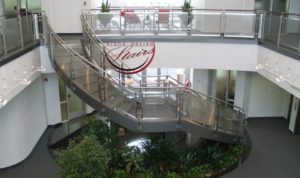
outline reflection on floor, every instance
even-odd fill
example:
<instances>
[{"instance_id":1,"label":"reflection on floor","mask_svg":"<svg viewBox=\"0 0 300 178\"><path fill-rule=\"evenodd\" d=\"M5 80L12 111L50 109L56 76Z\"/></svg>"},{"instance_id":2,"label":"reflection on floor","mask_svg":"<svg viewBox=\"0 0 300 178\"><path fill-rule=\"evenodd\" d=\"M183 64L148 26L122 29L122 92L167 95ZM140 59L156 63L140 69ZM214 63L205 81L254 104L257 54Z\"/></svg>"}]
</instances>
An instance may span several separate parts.
<instances>
[{"instance_id":1,"label":"reflection on floor","mask_svg":"<svg viewBox=\"0 0 300 178\"><path fill-rule=\"evenodd\" d=\"M252 140L252 149L248 158L241 166L232 172L222 177L225 178L300 178L300 171L299 167L300 163L300 135L295 136L288 131L288 122L283 119L269 119L253 119L248 121L247 129ZM58 178L57 172L60 168L51 157L47 148L47 144L52 141L61 137L67 132L62 126L54 129L61 129L61 134L55 135L51 135L52 139L50 141L49 136L52 132L54 128L48 128L29 157L26 160L19 164L10 168L4 170L0 170L0 177L3 178L48 178ZM70 124L70 131L80 126L75 124Z\"/></svg>"}]
</instances>

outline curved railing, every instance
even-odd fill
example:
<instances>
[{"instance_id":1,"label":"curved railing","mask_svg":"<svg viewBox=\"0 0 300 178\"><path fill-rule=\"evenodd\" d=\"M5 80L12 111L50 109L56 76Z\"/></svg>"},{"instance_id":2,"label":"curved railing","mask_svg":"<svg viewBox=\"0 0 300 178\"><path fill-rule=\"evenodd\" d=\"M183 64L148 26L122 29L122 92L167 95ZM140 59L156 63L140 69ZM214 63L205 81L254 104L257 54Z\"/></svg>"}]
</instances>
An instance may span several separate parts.
<instances>
[{"instance_id":1,"label":"curved railing","mask_svg":"<svg viewBox=\"0 0 300 178\"><path fill-rule=\"evenodd\" d=\"M137 104L135 112L136 119L140 122L145 121L150 118L160 119L160 123L170 119L172 119L177 121L179 128L182 121L187 121L206 128L219 132L231 134L239 137L243 131L244 125L244 113L242 109L232 105L223 101L190 89L186 87L175 79L169 76L160 76L165 78L164 82L156 83L152 86L148 86L144 87L140 81L136 79L139 85L135 86L130 86L120 80L121 79L116 80L115 84L117 83L116 87L120 87L127 91L134 92L135 96L134 99ZM105 72L106 64L105 45L95 34L87 22L87 17L84 13L82 17L83 31L83 37L84 46L88 49L90 56L90 61L99 61L95 63L101 68L104 77L109 75ZM164 105L163 110L159 111L154 109L159 109L152 106L153 104L160 105ZM156 115L152 112L162 112ZM104 96L103 101L107 100ZM115 107L116 110L121 108Z\"/></svg>"}]
</instances>

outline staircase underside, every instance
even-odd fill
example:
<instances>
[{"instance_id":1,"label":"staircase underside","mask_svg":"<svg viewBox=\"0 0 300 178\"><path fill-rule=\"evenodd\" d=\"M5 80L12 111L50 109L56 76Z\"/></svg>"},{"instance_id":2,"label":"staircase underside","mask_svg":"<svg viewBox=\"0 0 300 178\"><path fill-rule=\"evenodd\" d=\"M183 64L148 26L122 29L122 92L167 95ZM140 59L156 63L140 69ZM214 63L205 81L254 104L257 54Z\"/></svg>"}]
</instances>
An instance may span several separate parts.
<instances>
[{"instance_id":1,"label":"staircase underside","mask_svg":"<svg viewBox=\"0 0 300 178\"><path fill-rule=\"evenodd\" d=\"M241 137L231 132L221 131L216 131L215 126L209 126L209 119L205 118L202 123L198 118L199 122L191 120L192 119L182 116L180 121L173 104L168 102L166 99L153 97L149 98L143 98L142 102L143 106L143 115L142 119L137 119L136 114L136 103L132 98L132 96L124 94L123 90L117 86L108 83L105 87L106 98L104 102L101 102L98 91L99 85L99 77L97 73L89 67L82 67L83 65L79 63L72 63L73 69L72 71L67 70L70 65L70 61L68 56L64 57L64 54L60 54L58 49L55 54L54 67L60 77L73 91L76 94L84 101L96 110L108 116L111 120L128 129L135 132L170 132L181 131L198 135L203 138L229 143L235 143L239 141ZM70 45L80 54L84 54L81 47L80 41L77 42ZM73 77L73 81L69 80L71 75ZM226 124L225 119L224 122L219 122Z\"/></svg>"}]
</instances>

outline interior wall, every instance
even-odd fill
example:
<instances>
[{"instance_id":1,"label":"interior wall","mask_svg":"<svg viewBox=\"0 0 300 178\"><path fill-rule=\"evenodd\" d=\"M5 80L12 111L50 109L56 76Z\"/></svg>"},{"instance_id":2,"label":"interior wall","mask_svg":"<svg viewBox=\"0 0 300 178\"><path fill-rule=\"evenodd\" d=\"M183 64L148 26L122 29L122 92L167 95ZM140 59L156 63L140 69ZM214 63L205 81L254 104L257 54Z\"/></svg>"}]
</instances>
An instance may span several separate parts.
<instances>
[{"instance_id":1,"label":"interior wall","mask_svg":"<svg viewBox=\"0 0 300 178\"><path fill-rule=\"evenodd\" d=\"M52 28L57 33L80 33L82 32L82 28L80 18L82 8L83 9L90 9L91 5L91 0L75 0L77 1L71 0L42 0L42 10L45 10L46 15L47 15Z\"/></svg>"},{"instance_id":2,"label":"interior wall","mask_svg":"<svg viewBox=\"0 0 300 178\"><path fill-rule=\"evenodd\" d=\"M47 126L47 117L44 97L43 82L41 75L40 77L31 83L31 84L15 97L5 106L0 109L0 144L1 142L0 151L0 168L4 168L15 164L25 159L31 152L46 128Z\"/></svg>"},{"instance_id":3,"label":"interior wall","mask_svg":"<svg viewBox=\"0 0 300 178\"><path fill-rule=\"evenodd\" d=\"M260 75L256 73L252 73L251 76L251 83L249 97L249 105L247 110L248 112L248 117L282 117L287 118L288 108L289 106L290 94L284 90Z\"/></svg>"},{"instance_id":4,"label":"interior wall","mask_svg":"<svg viewBox=\"0 0 300 178\"><path fill-rule=\"evenodd\" d=\"M255 71L255 67L257 63L257 52L258 48L257 44L237 44L227 43L202 43L172 42L156 42L156 49L155 56L152 63L149 67L156 68L186 68L209 69L234 70L247 71Z\"/></svg>"},{"instance_id":5,"label":"interior wall","mask_svg":"<svg viewBox=\"0 0 300 178\"><path fill-rule=\"evenodd\" d=\"M191 81L192 85L192 89L200 92L204 94L209 94L208 87L212 81L209 81L209 70L203 69L193 69L193 76Z\"/></svg>"},{"instance_id":6,"label":"interior wall","mask_svg":"<svg viewBox=\"0 0 300 178\"><path fill-rule=\"evenodd\" d=\"M47 112L48 124L49 125L54 125L59 123L62 121L61 117L60 100L59 95L58 80L57 76L58 77L56 73L51 73L47 74L44 74L43 77L44 82L45 102Z\"/></svg>"},{"instance_id":7,"label":"interior wall","mask_svg":"<svg viewBox=\"0 0 300 178\"><path fill-rule=\"evenodd\" d=\"M205 8L208 9L231 9L248 10L254 10L255 6L255 0L221 0L205 0Z\"/></svg>"}]
</instances>

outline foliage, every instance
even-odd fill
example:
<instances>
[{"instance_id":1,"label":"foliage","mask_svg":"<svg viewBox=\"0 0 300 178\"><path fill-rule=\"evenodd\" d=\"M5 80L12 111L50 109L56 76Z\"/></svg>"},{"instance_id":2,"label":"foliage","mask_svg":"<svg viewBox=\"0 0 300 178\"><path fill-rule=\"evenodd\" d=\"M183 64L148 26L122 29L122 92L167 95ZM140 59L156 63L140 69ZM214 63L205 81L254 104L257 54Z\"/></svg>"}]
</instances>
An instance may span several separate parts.
<instances>
[{"instance_id":1,"label":"foliage","mask_svg":"<svg viewBox=\"0 0 300 178\"><path fill-rule=\"evenodd\" d=\"M101 12L109 12L110 10L110 2L109 4L108 0L106 0L105 4L103 0L101 6Z\"/></svg>"},{"instance_id":2,"label":"foliage","mask_svg":"<svg viewBox=\"0 0 300 178\"><path fill-rule=\"evenodd\" d=\"M118 127L113 124L109 127L107 123L105 123L100 120L98 120L93 117L88 117L86 120L86 127L83 129L82 134L83 138L85 136L95 135L96 136L98 141L103 145L109 148L115 148L118 143Z\"/></svg>"},{"instance_id":3,"label":"foliage","mask_svg":"<svg viewBox=\"0 0 300 178\"><path fill-rule=\"evenodd\" d=\"M192 7L190 1L191 0L185 0L183 6L181 7L183 12L191 12L192 11Z\"/></svg>"},{"instance_id":4,"label":"foliage","mask_svg":"<svg viewBox=\"0 0 300 178\"><path fill-rule=\"evenodd\" d=\"M184 151L180 153L179 152L178 159L178 165L179 163L178 167L180 172L185 172L189 170L191 166L196 165L199 159L199 158L196 151L192 150L187 150L185 151Z\"/></svg>"},{"instance_id":5,"label":"foliage","mask_svg":"<svg viewBox=\"0 0 300 178\"><path fill-rule=\"evenodd\" d=\"M69 144L69 145L66 149L55 152L56 157L58 162L62 168L60 172L61 177L68 178L101 178L106 177L106 173L108 169L108 163L110 159L109 152L106 148L101 145L95 136L87 136L82 139L78 144L73 139Z\"/></svg>"},{"instance_id":6,"label":"foliage","mask_svg":"<svg viewBox=\"0 0 300 178\"><path fill-rule=\"evenodd\" d=\"M226 169L224 168L229 168L235 164L237 163L240 158L240 157L244 150L244 147L241 145L231 145L229 146L229 150L228 152L223 158L219 160L219 164L221 168Z\"/></svg>"},{"instance_id":7,"label":"foliage","mask_svg":"<svg viewBox=\"0 0 300 178\"><path fill-rule=\"evenodd\" d=\"M168 172L165 177L166 178L180 178L182 177L178 174L174 172Z\"/></svg>"},{"instance_id":8,"label":"foliage","mask_svg":"<svg viewBox=\"0 0 300 178\"><path fill-rule=\"evenodd\" d=\"M211 171L212 171L212 166L209 164L206 164L196 167L191 168L190 171L189 171L186 173L184 175L185 178L203 178L205 177L205 173L206 174Z\"/></svg>"},{"instance_id":9,"label":"foliage","mask_svg":"<svg viewBox=\"0 0 300 178\"><path fill-rule=\"evenodd\" d=\"M151 170L156 174L160 175L165 173L169 171L170 170L174 169L175 165L178 160L178 156L175 150L174 149L175 145L171 142L167 140L156 137L144 142L143 144L143 148L145 151L143 154L144 158L144 162L147 168Z\"/></svg>"},{"instance_id":10,"label":"foliage","mask_svg":"<svg viewBox=\"0 0 300 178\"><path fill-rule=\"evenodd\" d=\"M143 171L143 157L138 147L131 147L127 149L127 151L122 154L123 159L124 158L126 165L126 173L131 175L135 175L135 174Z\"/></svg>"},{"instance_id":11,"label":"foliage","mask_svg":"<svg viewBox=\"0 0 300 178\"><path fill-rule=\"evenodd\" d=\"M209 144L204 146L202 154L202 159L204 163L208 163L214 166L215 169L218 169L219 167L219 161L224 155L224 151L222 149L220 144L218 143L216 143L212 142L214 143L209 143Z\"/></svg>"},{"instance_id":12,"label":"foliage","mask_svg":"<svg viewBox=\"0 0 300 178\"><path fill-rule=\"evenodd\" d=\"M151 171L147 171L137 174L137 176L135 177L140 178L154 178L155 177L153 172Z\"/></svg>"},{"instance_id":13,"label":"foliage","mask_svg":"<svg viewBox=\"0 0 300 178\"><path fill-rule=\"evenodd\" d=\"M129 177L125 171L123 170L115 170L114 169L113 178L129 178Z\"/></svg>"}]
</instances>

